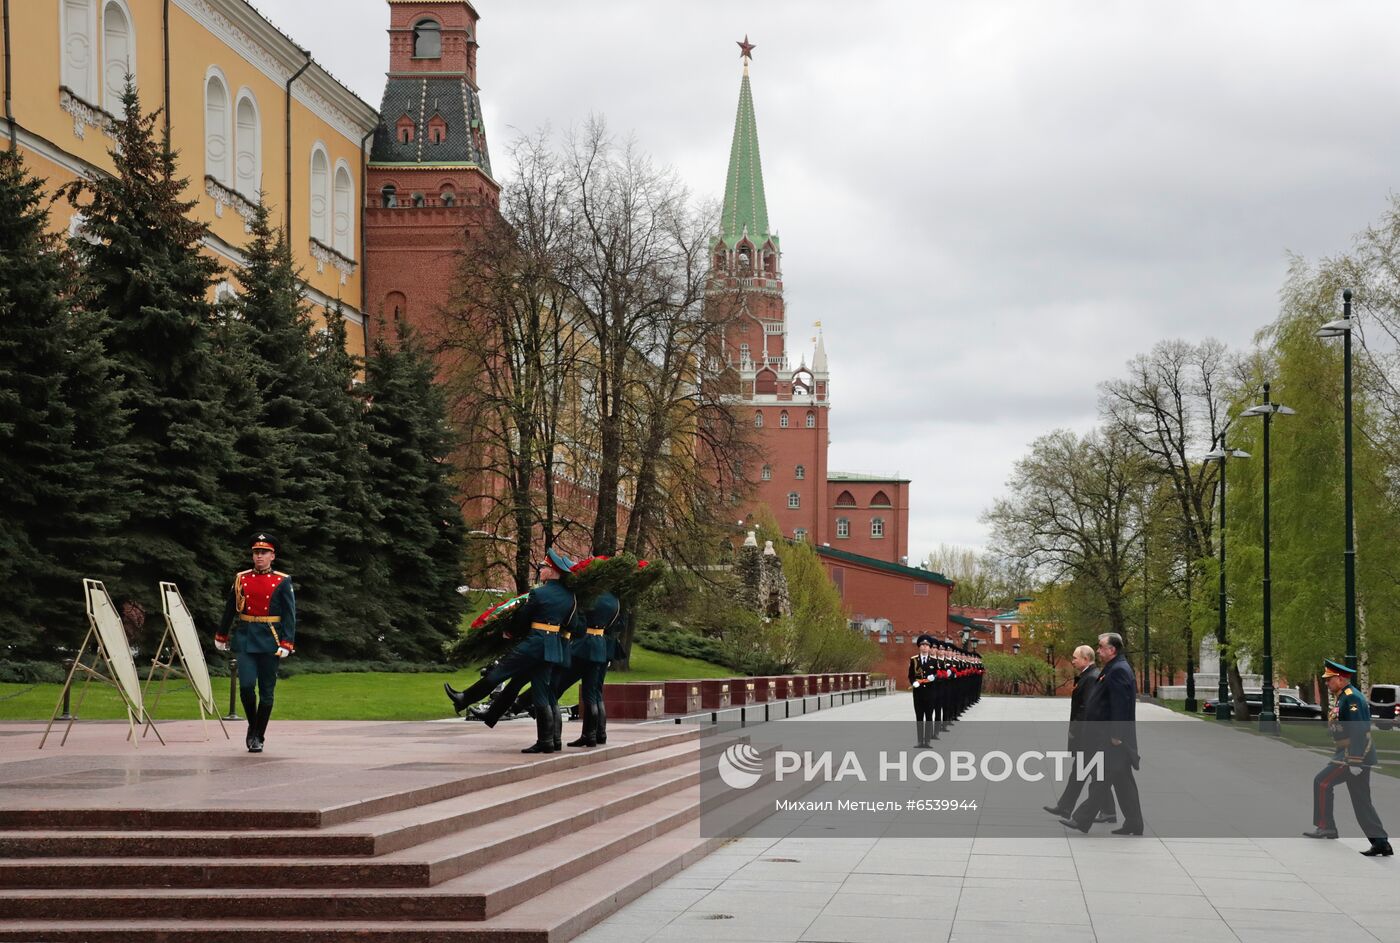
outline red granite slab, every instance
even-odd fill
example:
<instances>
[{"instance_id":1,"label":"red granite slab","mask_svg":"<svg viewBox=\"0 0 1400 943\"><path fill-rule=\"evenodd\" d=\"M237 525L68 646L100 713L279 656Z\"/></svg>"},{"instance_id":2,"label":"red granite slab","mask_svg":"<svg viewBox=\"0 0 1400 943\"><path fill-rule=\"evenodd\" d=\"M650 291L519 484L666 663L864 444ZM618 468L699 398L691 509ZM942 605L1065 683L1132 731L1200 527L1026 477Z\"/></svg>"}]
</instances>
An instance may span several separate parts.
<instances>
[{"instance_id":1,"label":"red granite slab","mask_svg":"<svg viewBox=\"0 0 1400 943\"><path fill-rule=\"evenodd\" d=\"M674 680L664 682L664 709L666 714L688 714L698 712L701 708L700 682L696 680Z\"/></svg>"},{"instance_id":2,"label":"red granite slab","mask_svg":"<svg viewBox=\"0 0 1400 943\"><path fill-rule=\"evenodd\" d=\"M700 682L702 709L711 710L727 708L731 705L731 682L727 679L704 679Z\"/></svg>"}]
</instances>

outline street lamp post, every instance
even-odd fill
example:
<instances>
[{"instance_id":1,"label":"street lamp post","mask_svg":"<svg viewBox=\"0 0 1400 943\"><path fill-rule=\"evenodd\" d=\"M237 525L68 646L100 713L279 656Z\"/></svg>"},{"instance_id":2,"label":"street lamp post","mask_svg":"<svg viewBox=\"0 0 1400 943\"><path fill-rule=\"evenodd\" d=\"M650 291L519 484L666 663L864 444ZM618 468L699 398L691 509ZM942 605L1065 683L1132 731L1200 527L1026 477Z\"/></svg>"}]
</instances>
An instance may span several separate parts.
<instances>
[{"instance_id":1,"label":"street lamp post","mask_svg":"<svg viewBox=\"0 0 1400 943\"><path fill-rule=\"evenodd\" d=\"M1270 397L1270 384L1263 384L1264 402L1245 411L1243 415L1263 417L1263 570L1263 669L1264 675L1260 723L1261 732L1279 734L1279 726L1276 712L1271 633L1271 565L1270 510L1270 433L1272 416L1295 414L1295 410L1272 401Z\"/></svg>"},{"instance_id":2,"label":"street lamp post","mask_svg":"<svg viewBox=\"0 0 1400 943\"><path fill-rule=\"evenodd\" d=\"M1192 563L1188 560L1185 569L1187 623L1185 633L1186 666L1185 670L1186 690L1185 711L1189 714L1195 714L1198 708L1196 697L1194 673L1194 627L1192 601Z\"/></svg>"},{"instance_id":3,"label":"street lamp post","mask_svg":"<svg viewBox=\"0 0 1400 943\"><path fill-rule=\"evenodd\" d=\"M1344 448L1345 548L1344 553L1345 585L1346 665L1355 672L1358 665L1356 642L1355 546L1354 537L1352 413L1352 376L1351 359L1353 322L1351 317L1353 293L1348 289L1343 292L1344 307L1343 318L1324 324L1315 334L1322 338L1343 337L1344 381Z\"/></svg>"},{"instance_id":4,"label":"street lamp post","mask_svg":"<svg viewBox=\"0 0 1400 943\"><path fill-rule=\"evenodd\" d=\"M1225 649L1227 641L1226 535L1226 470L1228 461L1232 458L1250 458L1249 454L1241 450L1228 448L1223 431L1220 438L1220 448L1206 454L1205 460L1220 461L1219 528L1219 587L1217 639L1219 655L1219 678L1216 708L1216 720L1227 721L1232 720L1232 705L1227 681Z\"/></svg>"}]
</instances>

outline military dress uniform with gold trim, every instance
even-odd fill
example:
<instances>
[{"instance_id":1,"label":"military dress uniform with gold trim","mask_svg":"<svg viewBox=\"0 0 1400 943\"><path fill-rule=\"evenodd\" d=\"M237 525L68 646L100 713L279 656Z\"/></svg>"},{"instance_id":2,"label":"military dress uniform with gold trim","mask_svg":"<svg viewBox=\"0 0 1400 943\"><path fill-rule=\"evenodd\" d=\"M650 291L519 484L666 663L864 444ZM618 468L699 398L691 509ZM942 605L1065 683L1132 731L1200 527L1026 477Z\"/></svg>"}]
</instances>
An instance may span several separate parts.
<instances>
[{"instance_id":1,"label":"military dress uniform with gold trim","mask_svg":"<svg viewBox=\"0 0 1400 943\"><path fill-rule=\"evenodd\" d=\"M1328 715L1328 730L1334 742L1335 751L1327 766L1314 778L1313 801L1313 821L1318 830L1326 837L1335 837L1337 832L1334 814L1334 788L1345 781L1359 827L1374 847L1388 847L1388 836L1372 801L1370 786L1371 769L1377 765L1377 756L1371 733L1371 719L1368 701L1353 684L1348 684L1335 698Z\"/></svg>"},{"instance_id":2,"label":"military dress uniform with gold trim","mask_svg":"<svg viewBox=\"0 0 1400 943\"><path fill-rule=\"evenodd\" d=\"M237 657L241 701L249 723L248 740L264 740L274 701L280 651L290 654L294 650L296 631L296 606L292 579L288 574L273 570L262 572L250 569L238 572L232 583L216 639L217 643L228 644Z\"/></svg>"},{"instance_id":3,"label":"military dress uniform with gold trim","mask_svg":"<svg viewBox=\"0 0 1400 943\"><path fill-rule=\"evenodd\" d=\"M931 740L938 738L938 731L934 719L934 707L936 676L938 669L938 661L931 652L929 655L917 654L911 656L908 671L908 678L911 687L916 717L917 737L917 747L928 747Z\"/></svg>"}]
</instances>

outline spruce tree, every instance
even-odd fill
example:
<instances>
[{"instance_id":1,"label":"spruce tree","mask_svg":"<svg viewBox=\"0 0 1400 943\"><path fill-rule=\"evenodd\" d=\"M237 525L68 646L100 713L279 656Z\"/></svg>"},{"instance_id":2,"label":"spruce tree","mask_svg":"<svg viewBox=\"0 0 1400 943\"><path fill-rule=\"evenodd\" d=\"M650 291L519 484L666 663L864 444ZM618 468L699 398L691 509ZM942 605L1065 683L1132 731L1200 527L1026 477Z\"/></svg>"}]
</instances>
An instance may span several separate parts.
<instances>
[{"instance_id":1,"label":"spruce tree","mask_svg":"<svg viewBox=\"0 0 1400 943\"><path fill-rule=\"evenodd\" d=\"M393 344L381 332L367 365L365 392L369 405L366 416L369 431L368 452L371 486L379 499L382 518L380 526L388 568L386 593L393 633L386 641L397 658L436 661L465 608L457 589L464 570L465 525L454 499L452 468L448 461L451 444L443 397L433 377L433 367L410 330L400 322Z\"/></svg>"},{"instance_id":2,"label":"spruce tree","mask_svg":"<svg viewBox=\"0 0 1400 943\"><path fill-rule=\"evenodd\" d=\"M124 531L124 566L112 596L139 600L151 614L158 611L157 582L174 580L197 615L217 616L232 569L244 556L244 535L236 532L232 501L221 486L221 474L232 465L235 425L246 420L230 414L213 359L214 304L208 299L220 265L202 249L207 227L190 217L195 204L184 197L188 182L177 175L176 156L155 134L158 113L143 114L135 87L128 81L112 156L115 174L90 176L62 188L68 199L84 216L84 238L72 242L81 266L80 293L83 306L106 319L106 345L115 365L114 383L129 418L133 508Z\"/></svg>"},{"instance_id":3,"label":"spruce tree","mask_svg":"<svg viewBox=\"0 0 1400 943\"><path fill-rule=\"evenodd\" d=\"M40 181L28 175L17 151L0 152L0 583L6 587L7 614L0 632L0 658L54 658L57 648L75 646L86 631L81 578L102 578L114 572L119 556L117 542L127 506L121 447L123 417L110 384L111 365L103 349L101 323L71 306L66 287L72 280L71 258L62 242L50 234Z\"/></svg>"}]
</instances>

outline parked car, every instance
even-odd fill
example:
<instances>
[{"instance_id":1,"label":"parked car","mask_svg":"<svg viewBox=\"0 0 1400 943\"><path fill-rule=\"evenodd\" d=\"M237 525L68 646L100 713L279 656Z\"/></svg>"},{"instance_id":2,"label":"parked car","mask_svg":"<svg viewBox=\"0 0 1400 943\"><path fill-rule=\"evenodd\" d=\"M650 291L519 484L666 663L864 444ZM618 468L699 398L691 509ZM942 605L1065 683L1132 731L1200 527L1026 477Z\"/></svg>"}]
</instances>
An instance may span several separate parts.
<instances>
[{"instance_id":1,"label":"parked car","mask_svg":"<svg viewBox=\"0 0 1400 943\"><path fill-rule=\"evenodd\" d=\"M1397 718L1397 696L1400 692L1400 685L1392 684L1372 684L1368 698L1373 721L1377 727L1384 730L1395 726Z\"/></svg>"},{"instance_id":2,"label":"parked car","mask_svg":"<svg viewBox=\"0 0 1400 943\"><path fill-rule=\"evenodd\" d=\"M1279 718L1322 720L1322 708L1318 705L1306 703L1291 693L1275 692L1275 709ZM1262 691L1245 691L1245 699L1251 717L1257 717L1262 711ZM1216 698L1209 698L1204 701L1203 712L1214 713Z\"/></svg>"}]
</instances>

